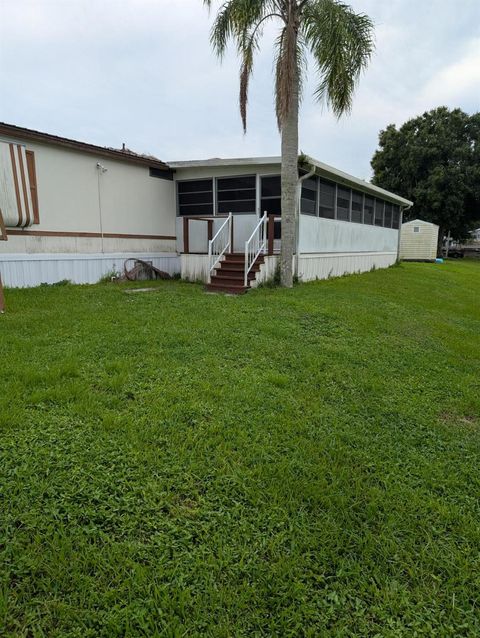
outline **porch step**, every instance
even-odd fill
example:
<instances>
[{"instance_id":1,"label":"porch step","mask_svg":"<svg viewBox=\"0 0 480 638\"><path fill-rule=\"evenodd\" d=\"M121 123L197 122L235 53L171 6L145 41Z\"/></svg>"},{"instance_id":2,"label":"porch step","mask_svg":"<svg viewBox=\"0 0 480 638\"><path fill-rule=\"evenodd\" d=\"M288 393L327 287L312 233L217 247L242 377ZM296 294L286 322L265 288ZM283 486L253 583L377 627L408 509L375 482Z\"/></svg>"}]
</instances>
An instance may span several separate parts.
<instances>
[{"instance_id":1,"label":"porch step","mask_svg":"<svg viewBox=\"0 0 480 638\"><path fill-rule=\"evenodd\" d=\"M245 255L240 253L231 253L226 255L224 260L215 268L215 273L211 277L211 282L205 286L206 291L213 292L220 292L230 294L242 294L246 292L259 271L261 265L264 261L263 255L256 260L248 274L248 285L244 286L245 259Z\"/></svg>"},{"instance_id":2,"label":"porch step","mask_svg":"<svg viewBox=\"0 0 480 638\"><path fill-rule=\"evenodd\" d=\"M205 289L208 292L213 292L238 295L246 292L248 288L243 285L237 285L217 283L213 282L209 284L206 284Z\"/></svg>"},{"instance_id":3,"label":"porch step","mask_svg":"<svg viewBox=\"0 0 480 638\"><path fill-rule=\"evenodd\" d=\"M211 277L211 283L214 284L224 286L224 285L231 286L229 285L238 286L244 286L244 280L243 275L240 277L233 277L218 275ZM249 277L249 283L253 278Z\"/></svg>"},{"instance_id":4,"label":"porch step","mask_svg":"<svg viewBox=\"0 0 480 638\"><path fill-rule=\"evenodd\" d=\"M213 276L212 274L211 280L224 280L226 279L234 281L244 282L244 271L234 270L226 270L222 269L217 271ZM248 279L251 280L255 279L256 275L256 272L249 271L248 275Z\"/></svg>"},{"instance_id":5,"label":"porch step","mask_svg":"<svg viewBox=\"0 0 480 638\"><path fill-rule=\"evenodd\" d=\"M224 261L216 267L217 271L239 272L244 273L245 266L244 262L240 263L241 262L230 262ZM251 271L258 272L260 268L262 262L257 261L252 267Z\"/></svg>"}]
</instances>

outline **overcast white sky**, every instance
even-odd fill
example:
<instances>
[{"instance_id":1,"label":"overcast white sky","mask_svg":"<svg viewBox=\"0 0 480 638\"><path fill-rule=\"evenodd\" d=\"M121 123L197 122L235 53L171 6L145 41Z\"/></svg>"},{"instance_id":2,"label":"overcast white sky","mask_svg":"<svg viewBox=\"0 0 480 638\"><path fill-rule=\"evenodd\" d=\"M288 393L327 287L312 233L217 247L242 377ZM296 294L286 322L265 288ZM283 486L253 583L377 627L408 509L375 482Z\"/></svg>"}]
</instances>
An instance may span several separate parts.
<instances>
[{"instance_id":1,"label":"overcast white sky","mask_svg":"<svg viewBox=\"0 0 480 638\"><path fill-rule=\"evenodd\" d=\"M201 0L0 0L0 120L101 145L120 147L123 141L134 151L152 153L164 160L280 154L273 105L272 58L271 42L276 29L267 31L251 89L248 132L244 137L238 112L238 63L233 53L220 65L209 47L209 31L212 21ZM379 130L392 122L400 124L412 116L443 104L473 112L478 111L480 98L480 0L350 0L355 10L368 13L376 23L377 52L357 91L352 115L338 122L312 99L314 72L312 67L301 110L300 145L304 152L362 178L370 178L370 159L375 149Z\"/></svg>"}]
</instances>

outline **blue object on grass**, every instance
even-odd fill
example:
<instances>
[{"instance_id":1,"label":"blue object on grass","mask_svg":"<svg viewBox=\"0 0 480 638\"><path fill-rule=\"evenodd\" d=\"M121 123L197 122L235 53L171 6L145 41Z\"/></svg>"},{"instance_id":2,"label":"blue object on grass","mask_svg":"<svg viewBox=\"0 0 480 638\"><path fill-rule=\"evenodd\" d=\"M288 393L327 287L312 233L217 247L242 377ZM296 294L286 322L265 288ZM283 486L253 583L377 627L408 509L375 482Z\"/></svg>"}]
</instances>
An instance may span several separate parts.
<instances>
[{"instance_id":1,"label":"blue object on grass","mask_svg":"<svg viewBox=\"0 0 480 638\"><path fill-rule=\"evenodd\" d=\"M444 263L444 259L442 258L436 258L435 261L435 263L441 264Z\"/></svg>"}]
</instances>

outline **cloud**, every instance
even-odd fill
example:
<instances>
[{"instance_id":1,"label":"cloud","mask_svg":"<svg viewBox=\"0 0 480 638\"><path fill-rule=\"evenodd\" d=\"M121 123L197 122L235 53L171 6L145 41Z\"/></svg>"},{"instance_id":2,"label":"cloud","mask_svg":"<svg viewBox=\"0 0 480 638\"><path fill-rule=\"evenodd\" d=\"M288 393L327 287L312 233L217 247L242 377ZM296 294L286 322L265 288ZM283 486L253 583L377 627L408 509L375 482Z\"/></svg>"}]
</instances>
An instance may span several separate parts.
<instances>
[{"instance_id":1,"label":"cloud","mask_svg":"<svg viewBox=\"0 0 480 638\"><path fill-rule=\"evenodd\" d=\"M419 95L419 102L424 101L430 103L440 103L454 106L459 103L468 104L478 108L480 97L480 36L467 43L466 50L460 59L439 70L425 85Z\"/></svg>"},{"instance_id":2,"label":"cloud","mask_svg":"<svg viewBox=\"0 0 480 638\"><path fill-rule=\"evenodd\" d=\"M209 31L212 19L199 0L71 0L64 2L55 0L0 0L0 80L2 88L0 120L96 143L120 147L123 141L134 150L153 153L164 159L184 159L214 156L246 156L279 154L280 142L274 114L272 45L276 28L266 29L264 45L258 57L250 93L248 134L243 135L238 109L238 62L232 49L220 65L210 48ZM369 161L375 149L379 131L391 122L398 123L441 104L477 111L479 94L479 40L480 8L477 0L461 0L462 10L450 0L388 0L351 0L354 9L370 14L376 23L377 52L358 89L351 116L338 121L314 101L313 67L307 83L301 113L300 136L301 148L310 154L364 178L370 176Z\"/></svg>"}]
</instances>

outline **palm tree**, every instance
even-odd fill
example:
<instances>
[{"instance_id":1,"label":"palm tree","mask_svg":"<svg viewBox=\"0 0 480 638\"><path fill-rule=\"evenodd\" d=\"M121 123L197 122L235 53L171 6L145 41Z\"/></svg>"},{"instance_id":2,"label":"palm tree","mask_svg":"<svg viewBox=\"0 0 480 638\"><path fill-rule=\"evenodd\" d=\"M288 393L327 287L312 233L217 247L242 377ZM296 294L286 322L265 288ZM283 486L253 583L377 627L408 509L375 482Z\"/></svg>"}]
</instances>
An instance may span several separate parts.
<instances>
[{"instance_id":1,"label":"palm tree","mask_svg":"<svg viewBox=\"0 0 480 638\"><path fill-rule=\"evenodd\" d=\"M270 21L276 21L280 28L276 41L275 62L275 93L277 122L281 137L282 168L281 173L282 238L281 249L281 283L290 288L293 283L292 263L295 246L295 219L297 212L298 162L298 128L299 106L302 94L302 81L305 77L307 53L311 52L319 77L319 83L315 93L317 99L326 103L338 118L351 110L353 94L361 72L366 67L374 49L372 20L364 14L357 14L347 5L337 0L225 0L218 11L211 33L211 42L217 54L222 57L230 40L235 43L241 60L239 101L242 121L245 132L249 81L253 70L254 56L258 49L264 26ZM210 9L214 0L203 0Z\"/></svg>"}]
</instances>

